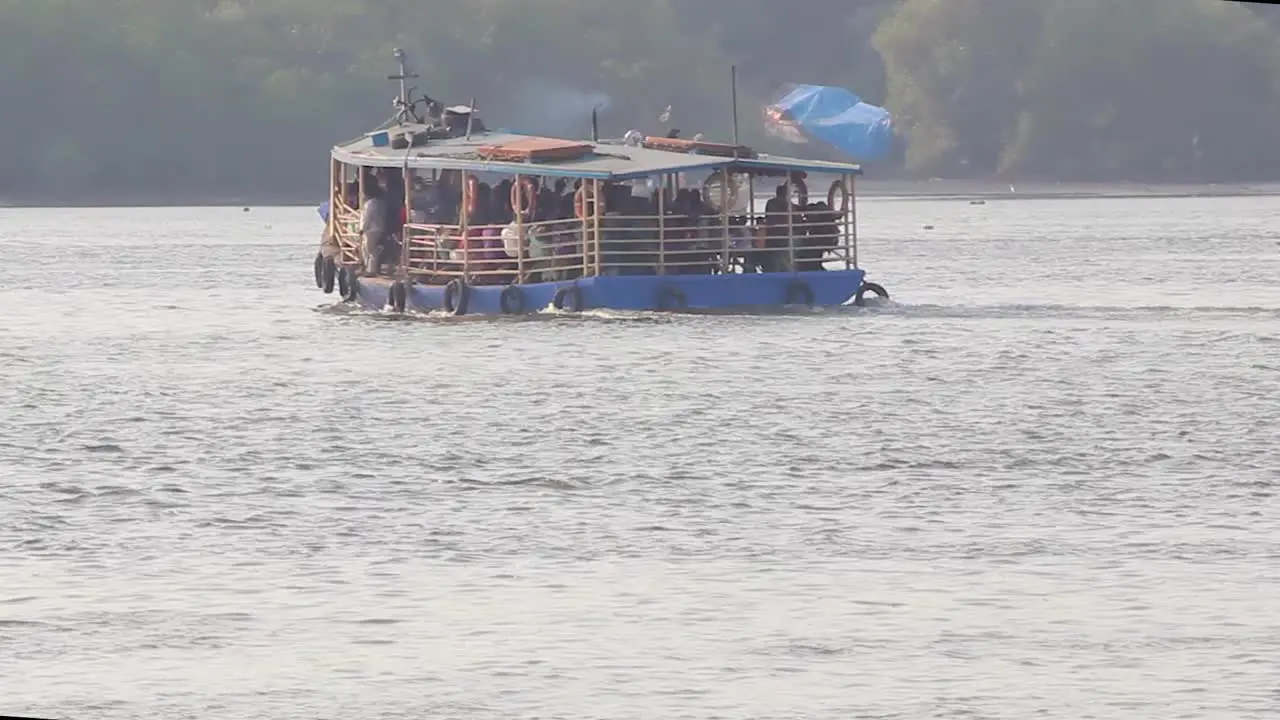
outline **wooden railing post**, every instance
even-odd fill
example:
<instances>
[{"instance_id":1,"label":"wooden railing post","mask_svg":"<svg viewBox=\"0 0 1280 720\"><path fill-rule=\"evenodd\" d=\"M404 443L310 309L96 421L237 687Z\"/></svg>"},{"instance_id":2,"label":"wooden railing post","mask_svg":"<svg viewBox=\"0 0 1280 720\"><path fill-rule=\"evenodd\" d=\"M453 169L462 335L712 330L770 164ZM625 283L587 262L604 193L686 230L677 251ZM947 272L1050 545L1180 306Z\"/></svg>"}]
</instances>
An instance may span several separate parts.
<instances>
[{"instance_id":1,"label":"wooden railing post","mask_svg":"<svg viewBox=\"0 0 1280 720\"><path fill-rule=\"evenodd\" d=\"M789 249L789 257L790 269L792 272L796 271L795 240L793 202L792 198L793 188L792 175L788 173L786 187L787 225Z\"/></svg>"},{"instance_id":2,"label":"wooden railing post","mask_svg":"<svg viewBox=\"0 0 1280 720\"><path fill-rule=\"evenodd\" d=\"M597 179L593 181L593 196L592 201L593 205L594 229L595 238L594 247L595 258L594 267L594 276L600 276L602 269L602 240L601 236L603 211L602 192L601 181Z\"/></svg>"},{"instance_id":3,"label":"wooden railing post","mask_svg":"<svg viewBox=\"0 0 1280 720\"><path fill-rule=\"evenodd\" d=\"M368 261L365 255L366 251L364 234L361 230L361 221L367 201L366 192L366 169L356 165L357 179L357 186L358 208L356 208L356 254L361 270L361 275L368 270Z\"/></svg>"},{"instance_id":4,"label":"wooden railing post","mask_svg":"<svg viewBox=\"0 0 1280 720\"><path fill-rule=\"evenodd\" d=\"M849 207L847 215L852 247L852 268L858 268L857 215L856 176L849 175L847 180L849 193Z\"/></svg>"},{"instance_id":5,"label":"wooden railing post","mask_svg":"<svg viewBox=\"0 0 1280 720\"><path fill-rule=\"evenodd\" d=\"M658 275L665 275L665 247L666 243L665 232L666 225L665 218L665 199L667 192L667 186L668 178L665 174L661 176L661 183L659 188L657 209L658 215L658 242L659 246L658 265Z\"/></svg>"},{"instance_id":6,"label":"wooden railing post","mask_svg":"<svg viewBox=\"0 0 1280 720\"><path fill-rule=\"evenodd\" d=\"M329 211L326 226L327 242L333 243L340 249L335 262L341 263L341 244L335 233L335 219L339 211L338 197L342 194L337 189L339 166L339 161L331 157L329 172Z\"/></svg>"},{"instance_id":7,"label":"wooden railing post","mask_svg":"<svg viewBox=\"0 0 1280 720\"><path fill-rule=\"evenodd\" d=\"M469 173L461 170L460 174L461 186L461 203L459 209L459 217L460 236L458 241L463 251L463 272L464 282L470 282L471 241L469 236L470 220L468 209L471 197L469 178Z\"/></svg>"},{"instance_id":8,"label":"wooden railing post","mask_svg":"<svg viewBox=\"0 0 1280 720\"><path fill-rule=\"evenodd\" d=\"M517 284L523 283L525 278L524 269L524 259L526 242L523 215L520 207L524 201L522 191L522 175L516 174L514 178L512 207L514 212L517 237Z\"/></svg>"},{"instance_id":9,"label":"wooden railing post","mask_svg":"<svg viewBox=\"0 0 1280 720\"><path fill-rule=\"evenodd\" d=\"M720 197L722 228L723 235L722 241L721 274L728 274L730 269L730 229L728 191L729 175L728 167L721 170Z\"/></svg>"},{"instance_id":10,"label":"wooden railing post","mask_svg":"<svg viewBox=\"0 0 1280 720\"><path fill-rule=\"evenodd\" d=\"M404 221L400 233L401 249L400 274L407 278L410 266L410 231L408 226L412 224L413 202L412 204L413 172L407 165L403 168L404 202Z\"/></svg>"}]
</instances>

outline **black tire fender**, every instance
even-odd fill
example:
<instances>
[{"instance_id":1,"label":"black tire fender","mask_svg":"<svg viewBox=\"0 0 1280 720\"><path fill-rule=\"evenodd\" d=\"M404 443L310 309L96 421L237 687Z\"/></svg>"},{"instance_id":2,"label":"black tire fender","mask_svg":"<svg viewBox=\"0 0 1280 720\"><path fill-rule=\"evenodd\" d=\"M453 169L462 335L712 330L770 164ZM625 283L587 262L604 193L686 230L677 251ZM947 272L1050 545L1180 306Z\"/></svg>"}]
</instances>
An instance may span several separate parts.
<instances>
[{"instance_id":1,"label":"black tire fender","mask_svg":"<svg viewBox=\"0 0 1280 720\"><path fill-rule=\"evenodd\" d=\"M659 310L674 310L683 309L688 307L688 300L686 295L682 289L675 285L668 284L663 286L660 290L658 296L657 302Z\"/></svg>"},{"instance_id":2,"label":"black tire fender","mask_svg":"<svg viewBox=\"0 0 1280 720\"><path fill-rule=\"evenodd\" d=\"M584 308L581 289L576 285L570 285L559 288L553 297L552 306L557 310L573 312L581 312Z\"/></svg>"},{"instance_id":3,"label":"black tire fender","mask_svg":"<svg viewBox=\"0 0 1280 720\"><path fill-rule=\"evenodd\" d=\"M359 280L354 271L349 268L344 268L340 271L339 278L340 297L347 302L353 302L358 299L359 291Z\"/></svg>"},{"instance_id":4,"label":"black tire fender","mask_svg":"<svg viewBox=\"0 0 1280 720\"><path fill-rule=\"evenodd\" d=\"M797 278L791 281L787 286L785 298L785 304L790 305L805 305L811 307L815 304L815 296L809 284L803 280Z\"/></svg>"},{"instance_id":5,"label":"black tire fender","mask_svg":"<svg viewBox=\"0 0 1280 720\"><path fill-rule=\"evenodd\" d=\"M395 281L390 287L388 293L388 303L395 312L403 314L406 311L408 290L407 283L403 281Z\"/></svg>"},{"instance_id":6,"label":"black tire fender","mask_svg":"<svg viewBox=\"0 0 1280 720\"><path fill-rule=\"evenodd\" d=\"M333 258L325 258L322 273L322 289L325 294L330 294L334 291L335 281L337 270L336 264Z\"/></svg>"},{"instance_id":7,"label":"black tire fender","mask_svg":"<svg viewBox=\"0 0 1280 720\"><path fill-rule=\"evenodd\" d=\"M453 315L465 315L468 309L470 290L470 286L460 278L455 278L445 286L443 302L445 311Z\"/></svg>"},{"instance_id":8,"label":"black tire fender","mask_svg":"<svg viewBox=\"0 0 1280 720\"><path fill-rule=\"evenodd\" d=\"M879 284L864 281L859 287L855 295L854 302L854 306L864 306L866 303L865 294L870 293L885 301L890 299L889 293Z\"/></svg>"},{"instance_id":9,"label":"black tire fender","mask_svg":"<svg viewBox=\"0 0 1280 720\"><path fill-rule=\"evenodd\" d=\"M522 288L517 285L513 284L504 288L500 296L500 305L501 311L505 314L524 314L526 307L526 299Z\"/></svg>"}]
</instances>

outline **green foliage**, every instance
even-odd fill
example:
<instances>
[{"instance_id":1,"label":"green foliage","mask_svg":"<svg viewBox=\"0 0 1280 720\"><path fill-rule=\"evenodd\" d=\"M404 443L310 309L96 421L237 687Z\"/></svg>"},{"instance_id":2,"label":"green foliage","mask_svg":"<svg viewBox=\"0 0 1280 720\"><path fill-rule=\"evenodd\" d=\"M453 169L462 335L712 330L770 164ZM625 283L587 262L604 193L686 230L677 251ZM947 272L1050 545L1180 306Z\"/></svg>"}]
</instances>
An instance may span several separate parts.
<instances>
[{"instance_id":1,"label":"green foliage","mask_svg":"<svg viewBox=\"0 0 1280 720\"><path fill-rule=\"evenodd\" d=\"M673 105L675 126L720 137L729 135L728 66L738 64L744 140L762 145L759 105L786 81L841 84L892 110L906 150L901 167L885 162L872 173L965 176L1007 175L1081 179L1214 179L1275 177L1280 153L1272 135L1280 124L1280 23L1244 6L1211 0L815 0L792 4L750 0L0 0L0 119L0 194L57 196L101 192L277 194L323 186L326 150L390 116L392 47L408 50L422 90L450 103L476 98L490 125L561 134L585 134L591 105L601 104L603 130L617 136L632 126L654 131L662 108Z\"/></svg>"},{"instance_id":2,"label":"green foliage","mask_svg":"<svg viewBox=\"0 0 1280 720\"><path fill-rule=\"evenodd\" d=\"M889 86L887 103L910 142L906 160L907 170L952 175L1001 173L1061 179L1117 179L1190 180L1276 177L1279 158L1273 136L1280 123L1280 58L1275 31L1248 8L1213 0L904 0L877 32L874 43L885 59Z\"/></svg>"}]
</instances>

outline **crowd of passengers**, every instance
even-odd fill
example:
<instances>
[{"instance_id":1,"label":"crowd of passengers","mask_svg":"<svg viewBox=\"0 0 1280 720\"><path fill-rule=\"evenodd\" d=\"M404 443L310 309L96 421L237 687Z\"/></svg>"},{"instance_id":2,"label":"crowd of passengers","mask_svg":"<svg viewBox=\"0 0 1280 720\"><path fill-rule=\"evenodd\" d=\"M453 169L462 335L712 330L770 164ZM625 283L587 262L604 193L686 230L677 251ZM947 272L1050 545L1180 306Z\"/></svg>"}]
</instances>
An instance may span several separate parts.
<instances>
[{"instance_id":1,"label":"crowd of passengers","mask_svg":"<svg viewBox=\"0 0 1280 720\"><path fill-rule=\"evenodd\" d=\"M473 185L475 198L465 239L457 233L447 233L425 259L418 251L413 260L418 270L439 272L441 283L466 268L478 284L513 283L518 268L525 270L522 283L572 279L583 275L582 222L577 216L579 183L558 179L548 185L531 178L537 200L532 211L517 224L511 196L513 181ZM659 195L637 196L627 184L602 184L601 269L602 275L709 274L720 271L725 244L724 218L693 187L666 194L659 222ZM790 236L795 235L795 269L801 271L823 270L823 255L840 244L840 215L823 202L792 204L789 223L787 184L779 185L761 217L732 216L728 223L730 261L746 272L784 272L791 269ZM365 275L376 275L399 263L405 224L459 227L463 194L460 185L444 180L436 183L414 182L411 213L406 213L403 177L399 170L374 170L365 176L365 201L361 205L356 182L346 187L346 205L359 212ZM588 200L585 212L590 219L594 211ZM523 233L523 263L519 261Z\"/></svg>"}]
</instances>

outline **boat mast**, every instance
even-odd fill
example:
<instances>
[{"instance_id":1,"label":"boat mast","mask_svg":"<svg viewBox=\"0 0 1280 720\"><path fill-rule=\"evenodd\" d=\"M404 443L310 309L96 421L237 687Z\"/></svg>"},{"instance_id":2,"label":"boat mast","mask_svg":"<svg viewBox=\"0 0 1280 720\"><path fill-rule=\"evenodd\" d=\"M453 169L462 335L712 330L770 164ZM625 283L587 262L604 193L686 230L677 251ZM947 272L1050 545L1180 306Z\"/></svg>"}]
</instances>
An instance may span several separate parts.
<instances>
[{"instance_id":1,"label":"boat mast","mask_svg":"<svg viewBox=\"0 0 1280 720\"><path fill-rule=\"evenodd\" d=\"M738 149L740 145L738 111L737 82L736 65L730 67L732 123L734 150L734 160L738 159Z\"/></svg>"},{"instance_id":2,"label":"boat mast","mask_svg":"<svg viewBox=\"0 0 1280 720\"><path fill-rule=\"evenodd\" d=\"M406 54L402 48L394 48L393 55L399 63L399 74L387 76L389 80L395 80L399 82L399 95L395 101L398 112L397 117L402 124L406 122L412 112L412 106L409 102L407 80L420 78L418 74L407 72Z\"/></svg>"}]
</instances>

